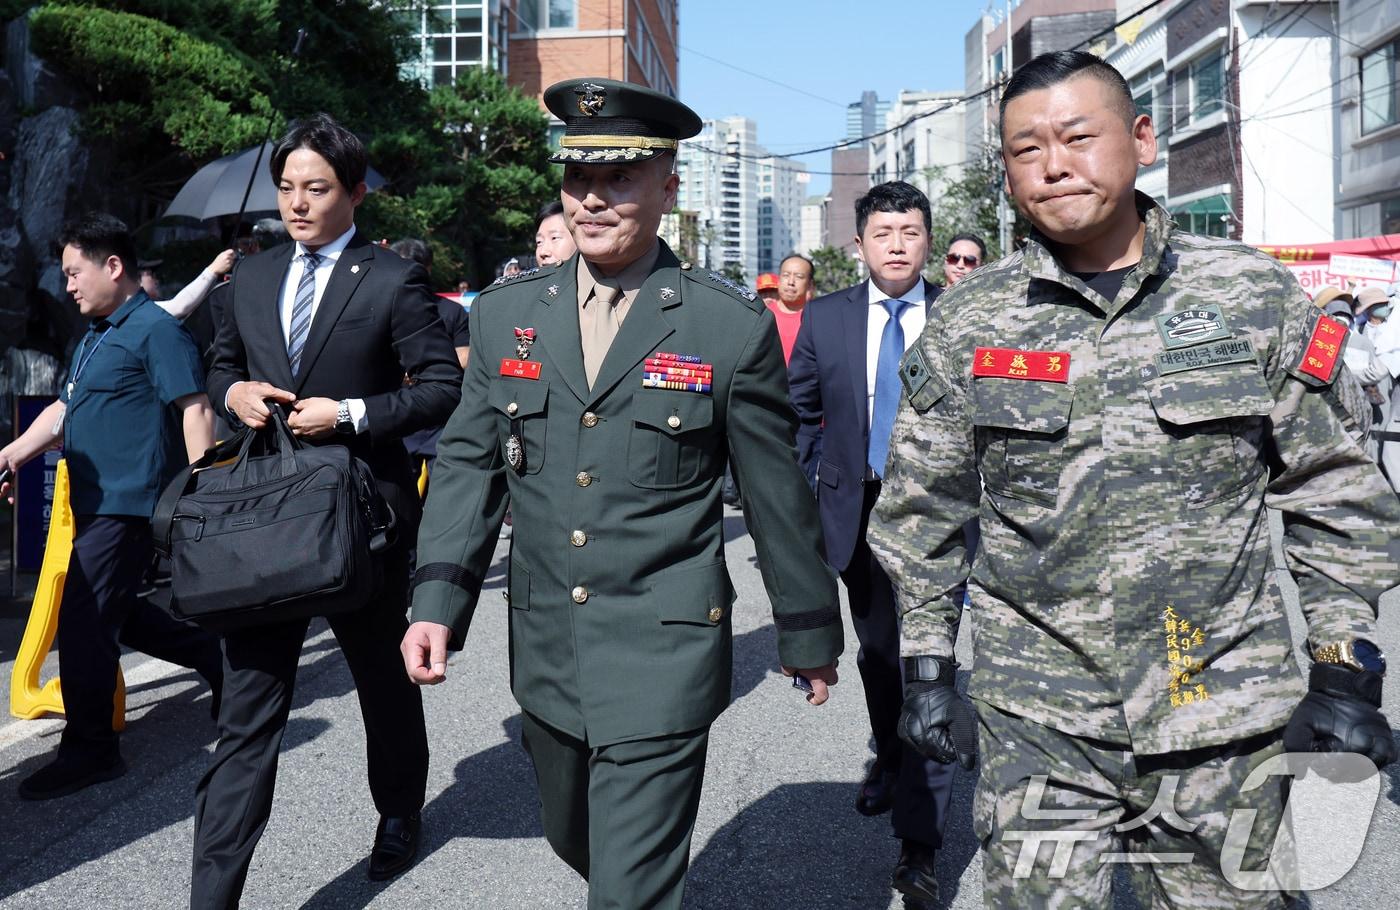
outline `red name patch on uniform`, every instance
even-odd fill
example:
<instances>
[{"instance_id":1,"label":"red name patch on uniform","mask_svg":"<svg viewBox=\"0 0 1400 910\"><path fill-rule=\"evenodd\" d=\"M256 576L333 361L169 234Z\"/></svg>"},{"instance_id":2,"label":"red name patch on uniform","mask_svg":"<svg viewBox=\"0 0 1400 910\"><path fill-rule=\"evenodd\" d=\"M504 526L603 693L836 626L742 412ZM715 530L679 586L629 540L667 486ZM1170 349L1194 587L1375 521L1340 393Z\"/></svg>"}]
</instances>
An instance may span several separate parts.
<instances>
[{"instance_id":1,"label":"red name patch on uniform","mask_svg":"<svg viewBox=\"0 0 1400 910\"><path fill-rule=\"evenodd\" d=\"M538 380L541 374L542 366L539 362L518 359L502 358L500 370L500 375L534 380Z\"/></svg>"},{"instance_id":2,"label":"red name patch on uniform","mask_svg":"<svg viewBox=\"0 0 1400 910\"><path fill-rule=\"evenodd\" d=\"M1070 354L1066 352L1024 350L978 347L975 351L972 371L974 376L1021 379L1038 381L1067 382Z\"/></svg>"},{"instance_id":3,"label":"red name patch on uniform","mask_svg":"<svg viewBox=\"0 0 1400 910\"><path fill-rule=\"evenodd\" d=\"M1331 380L1336 362L1340 355L1345 338L1345 329L1326 315L1318 317L1318 321L1298 366L1299 371L1326 382Z\"/></svg>"}]
</instances>

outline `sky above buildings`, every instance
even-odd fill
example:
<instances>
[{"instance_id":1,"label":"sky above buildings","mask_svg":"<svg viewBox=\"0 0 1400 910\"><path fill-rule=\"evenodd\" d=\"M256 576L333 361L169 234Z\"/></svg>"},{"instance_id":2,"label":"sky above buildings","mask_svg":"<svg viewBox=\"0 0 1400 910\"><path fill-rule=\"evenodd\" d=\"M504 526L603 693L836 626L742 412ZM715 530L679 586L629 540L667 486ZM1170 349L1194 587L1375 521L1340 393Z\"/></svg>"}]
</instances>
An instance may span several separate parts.
<instances>
[{"instance_id":1,"label":"sky above buildings","mask_svg":"<svg viewBox=\"0 0 1400 910\"><path fill-rule=\"evenodd\" d=\"M758 141L774 154L788 154L844 140L847 104L859 100L862 90L874 90L882 100L893 99L900 90L962 91L964 87L964 37L987 6L987 0L896 0L860 5L847 0L693 0L681 4L679 96L705 119L745 115L758 123ZM810 193L823 194L829 185L830 152L799 156L812 173Z\"/></svg>"}]
</instances>

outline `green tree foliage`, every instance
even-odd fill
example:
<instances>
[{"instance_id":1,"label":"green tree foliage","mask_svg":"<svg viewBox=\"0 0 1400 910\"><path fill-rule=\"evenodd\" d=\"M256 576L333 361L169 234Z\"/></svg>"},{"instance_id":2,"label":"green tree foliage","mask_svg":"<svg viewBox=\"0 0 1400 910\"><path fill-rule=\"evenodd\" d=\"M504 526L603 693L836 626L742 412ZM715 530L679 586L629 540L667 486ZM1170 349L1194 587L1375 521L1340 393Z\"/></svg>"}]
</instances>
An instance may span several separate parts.
<instances>
[{"instance_id":1,"label":"green tree foliage","mask_svg":"<svg viewBox=\"0 0 1400 910\"><path fill-rule=\"evenodd\" d=\"M454 85L434 88L431 97L434 128L447 139L448 151L434 171L434 182L452 187L458 204L450 219L443 222L462 245L465 262L482 280L502 258L531 251L535 215L541 205L558 194L559 178L548 161L547 120L534 99L509 86L497 72L479 68L459 76Z\"/></svg>"},{"instance_id":2,"label":"green tree foliage","mask_svg":"<svg viewBox=\"0 0 1400 910\"><path fill-rule=\"evenodd\" d=\"M255 74L239 56L217 45L188 36L172 26L150 18L107 9L58 4L42 7L31 16L33 44L40 54L61 65L93 94L84 125L104 140L133 150L169 143L195 158L219 155L256 143L274 112L268 96L255 87Z\"/></svg>"},{"instance_id":3,"label":"green tree foliage","mask_svg":"<svg viewBox=\"0 0 1400 910\"><path fill-rule=\"evenodd\" d=\"M112 155L111 195L143 200L148 211L162 209L197 168L217 157L258 143L270 125L276 134L293 118L319 111L329 112L366 141L372 165L388 180L385 188L369 195L356 224L377 238L423 237L435 250L435 277L443 286L467 273L478 287L501 257L530 250L534 212L558 185L547 162L547 121L534 100L509 87L495 73L474 73L430 94L408 71L419 46L411 39L424 0L103 0L100 7L56 0L0 0L0 8L16 14L33 5L30 22L34 50L86 91L84 130ZM290 56L300 27L309 33L300 57Z\"/></svg>"},{"instance_id":4,"label":"green tree foliage","mask_svg":"<svg viewBox=\"0 0 1400 910\"><path fill-rule=\"evenodd\" d=\"M825 246L812 251L809 256L814 266L814 282L816 294L827 294L856 284L859 280L858 262L841 247Z\"/></svg>"},{"instance_id":5,"label":"green tree foliage","mask_svg":"<svg viewBox=\"0 0 1400 910\"><path fill-rule=\"evenodd\" d=\"M929 274L942 275L941 263L953 236L962 233L976 234L986 242L989 262L1001 258L1006 252L1001 250L997 202L1003 194L1003 169L994 151L980 160L974 160L965 164L958 179L948 179L948 168L934 167L925 170L930 186L943 186L930 200L932 221ZM1030 227L1008 198L1008 210L1014 213L1013 237L1026 237Z\"/></svg>"}]
</instances>

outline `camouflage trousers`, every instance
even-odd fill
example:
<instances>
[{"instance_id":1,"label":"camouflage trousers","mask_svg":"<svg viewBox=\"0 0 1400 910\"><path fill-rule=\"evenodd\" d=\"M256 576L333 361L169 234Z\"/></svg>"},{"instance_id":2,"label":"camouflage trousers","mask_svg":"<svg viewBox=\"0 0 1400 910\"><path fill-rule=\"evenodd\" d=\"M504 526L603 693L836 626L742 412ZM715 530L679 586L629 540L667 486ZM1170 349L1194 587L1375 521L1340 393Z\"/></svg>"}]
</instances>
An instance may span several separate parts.
<instances>
[{"instance_id":1,"label":"camouflage trousers","mask_svg":"<svg viewBox=\"0 0 1400 910\"><path fill-rule=\"evenodd\" d=\"M1282 751L1281 730L1223 746L1140 758L1118 746L1068 735L979 703L980 774L974 799L974 826L983 848L985 906L989 908L1095 908L1111 908L1114 872L1119 864L1127 864L1138 895L1150 895L1152 908L1247 908L1253 910L1294 906L1280 889L1243 891L1229 884L1221 870L1221 856L1233 810L1256 809L1240 870L1267 870L1271 852L1292 858L1290 838L1279 854L1273 843L1284 818L1285 784L1275 777L1248 793L1238 792L1252 768Z\"/></svg>"}]
</instances>

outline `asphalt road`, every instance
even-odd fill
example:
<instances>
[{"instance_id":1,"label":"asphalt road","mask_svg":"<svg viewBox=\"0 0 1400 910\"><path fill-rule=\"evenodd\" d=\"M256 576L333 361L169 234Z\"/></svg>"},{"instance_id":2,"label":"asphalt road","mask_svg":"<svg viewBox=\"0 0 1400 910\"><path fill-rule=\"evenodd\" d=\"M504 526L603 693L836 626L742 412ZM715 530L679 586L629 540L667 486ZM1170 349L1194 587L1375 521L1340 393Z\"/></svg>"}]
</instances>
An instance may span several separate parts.
<instances>
[{"instance_id":1,"label":"asphalt road","mask_svg":"<svg viewBox=\"0 0 1400 910\"><path fill-rule=\"evenodd\" d=\"M252 866L243 906L250 908L584 908L585 887L543 841L531 769L519 743L519 713L507 686L503 544L465 650L453 657L447 683L424 693L433 753L422 858L411 871L389 884L372 884L364 874L376 819L363 778L363 728L349 673L324 624L314 625L303 654L295 706L284 744L274 811ZM734 703L713 728L706 781L694 843L687 902L689 908L883 908L900 906L887 886L898 845L889 835L888 817L863 818L851 806L868 759L868 732L850 624L841 682L828 706L811 708L777 671L773 627L742 519L730 512L728 557L736 586ZM0 726L0 908L175 908L187 905L193 790L213 746L208 695L193 674L132 654L124 662L130 684L128 726L122 746L131 771L124 777L54 803L26 804L15 795L17 780L41 766L55 745L61 720L13 721ZM1362 860L1340 883L1309 896L1315 908L1378 906L1382 895L1400 893L1400 773L1385 775ZM960 773L939 871L948 908L981 907L981 867L969 822L973 775ZM1393 595L1383 611L1381 647L1400 655ZM1327 839L1356 820L1332 816L1313 836ZM0 643L0 678L7 679L17 640ZM1390 684L1388 716L1400 719L1400 686ZM1130 896L1119 896L1118 907L1138 906Z\"/></svg>"}]
</instances>

